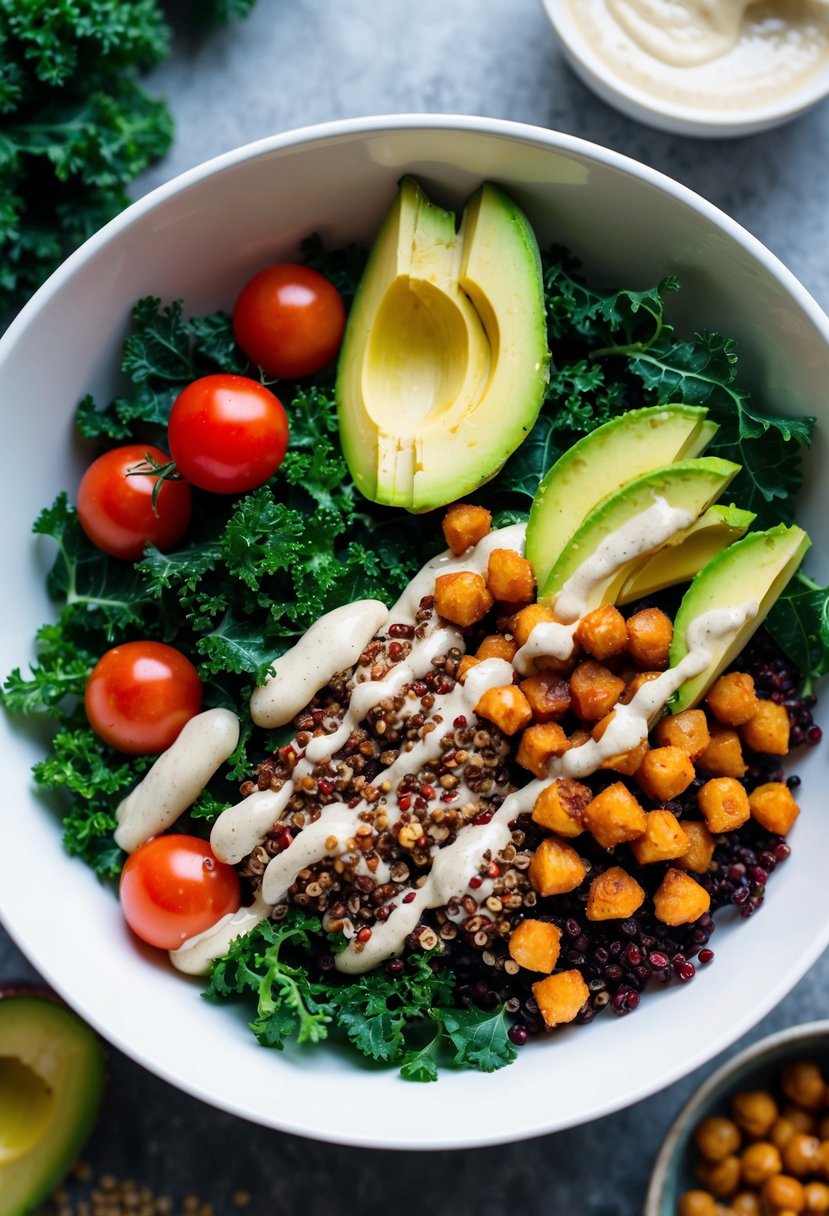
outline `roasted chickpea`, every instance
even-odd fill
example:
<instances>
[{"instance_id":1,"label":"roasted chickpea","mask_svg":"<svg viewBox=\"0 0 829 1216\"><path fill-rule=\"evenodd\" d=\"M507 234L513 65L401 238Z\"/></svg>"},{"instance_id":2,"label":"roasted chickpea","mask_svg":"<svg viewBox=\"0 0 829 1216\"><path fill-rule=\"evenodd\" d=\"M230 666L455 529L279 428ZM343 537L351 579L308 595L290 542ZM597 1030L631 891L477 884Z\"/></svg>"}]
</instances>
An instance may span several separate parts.
<instances>
[{"instance_id":1,"label":"roasted chickpea","mask_svg":"<svg viewBox=\"0 0 829 1216\"><path fill-rule=\"evenodd\" d=\"M795 1132L787 1142L782 1151L782 1159L786 1172L801 1177L820 1172L823 1166L823 1154L820 1140L815 1136L804 1133Z\"/></svg>"},{"instance_id":2,"label":"roasted chickpea","mask_svg":"<svg viewBox=\"0 0 829 1216\"><path fill-rule=\"evenodd\" d=\"M816 1110L822 1106L826 1095L826 1086L820 1069L813 1062L804 1060L791 1063L784 1068L781 1077L781 1087L786 1096L793 1102L810 1110Z\"/></svg>"},{"instance_id":3,"label":"roasted chickpea","mask_svg":"<svg viewBox=\"0 0 829 1216\"><path fill-rule=\"evenodd\" d=\"M774 1212L791 1211L797 1213L803 1212L805 1205L805 1195L803 1185L795 1178L782 1174L778 1174L766 1180L762 1188L762 1199Z\"/></svg>"},{"instance_id":4,"label":"roasted chickpea","mask_svg":"<svg viewBox=\"0 0 829 1216\"><path fill-rule=\"evenodd\" d=\"M760 1186L768 1178L783 1171L783 1163L780 1152L775 1145L767 1141L757 1141L746 1148L742 1155L742 1175L746 1184L750 1186Z\"/></svg>"},{"instance_id":5,"label":"roasted chickpea","mask_svg":"<svg viewBox=\"0 0 829 1216\"><path fill-rule=\"evenodd\" d=\"M732 1113L735 1123L752 1138L761 1138L767 1135L778 1116L778 1108L772 1096L767 1091L747 1091L736 1094L732 1104Z\"/></svg>"},{"instance_id":6,"label":"roasted chickpea","mask_svg":"<svg viewBox=\"0 0 829 1216\"><path fill-rule=\"evenodd\" d=\"M706 1191L700 1190L694 1190L685 1193L681 1196L678 1207L678 1216L716 1216L717 1205L712 1195Z\"/></svg>"},{"instance_id":7,"label":"roasted chickpea","mask_svg":"<svg viewBox=\"0 0 829 1216\"><path fill-rule=\"evenodd\" d=\"M739 1129L733 1121L720 1117L710 1117L703 1120L696 1130L694 1140L698 1150L708 1161L718 1161L737 1152L741 1144L741 1137Z\"/></svg>"},{"instance_id":8,"label":"roasted chickpea","mask_svg":"<svg viewBox=\"0 0 829 1216\"><path fill-rule=\"evenodd\" d=\"M780 1116L775 1121L770 1131L769 1135L770 1141L781 1151L791 1137L797 1130L792 1122L787 1118Z\"/></svg>"},{"instance_id":9,"label":"roasted chickpea","mask_svg":"<svg viewBox=\"0 0 829 1216\"><path fill-rule=\"evenodd\" d=\"M825 1183L814 1181L806 1184L804 1188L804 1192L806 1201L806 1210L811 1213L820 1213L829 1211L829 1188Z\"/></svg>"},{"instance_id":10,"label":"roasted chickpea","mask_svg":"<svg viewBox=\"0 0 829 1216\"><path fill-rule=\"evenodd\" d=\"M702 1161L698 1163L695 1171L698 1178L709 1191L717 1198L724 1198L733 1194L739 1185L741 1177L741 1163L739 1158L733 1154L718 1161Z\"/></svg>"},{"instance_id":11,"label":"roasted chickpea","mask_svg":"<svg viewBox=\"0 0 829 1216\"><path fill-rule=\"evenodd\" d=\"M811 1135L815 1134L817 1130L817 1120L814 1115L798 1106L787 1105L782 1112L783 1117L790 1121L794 1127L795 1131Z\"/></svg>"},{"instance_id":12,"label":"roasted chickpea","mask_svg":"<svg viewBox=\"0 0 829 1216\"><path fill-rule=\"evenodd\" d=\"M762 1211L759 1197L754 1192L748 1191L737 1193L730 1201L730 1207L735 1216L761 1216Z\"/></svg>"}]
</instances>

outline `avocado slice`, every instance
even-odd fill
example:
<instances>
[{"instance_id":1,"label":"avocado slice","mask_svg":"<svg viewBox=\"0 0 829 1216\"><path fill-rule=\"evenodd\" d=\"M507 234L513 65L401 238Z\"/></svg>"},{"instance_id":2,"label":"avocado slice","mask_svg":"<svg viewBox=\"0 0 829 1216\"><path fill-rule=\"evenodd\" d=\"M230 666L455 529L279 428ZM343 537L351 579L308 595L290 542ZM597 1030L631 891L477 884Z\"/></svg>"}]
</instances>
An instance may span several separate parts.
<instances>
[{"instance_id":1,"label":"avocado slice","mask_svg":"<svg viewBox=\"0 0 829 1216\"><path fill-rule=\"evenodd\" d=\"M779 525L766 531L750 533L709 562L696 576L684 596L676 616L670 655L670 667L676 667L688 653L687 631L694 620L714 609L736 609L752 600L758 604L757 612L741 626L734 637L727 637L713 647L711 661L702 673L685 681L672 699L669 708L674 714L697 704L720 674L744 648L798 568L811 542L807 534L797 526Z\"/></svg>"},{"instance_id":2,"label":"avocado slice","mask_svg":"<svg viewBox=\"0 0 829 1216\"><path fill-rule=\"evenodd\" d=\"M538 585L543 586L567 543L593 510L610 494L632 479L676 461L696 457L716 434L717 426L706 419L706 408L669 404L628 411L597 428L570 447L549 470L540 484L533 500L527 530L525 551L534 568Z\"/></svg>"},{"instance_id":3,"label":"avocado slice","mask_svg":"<svg viewBox=\"0 0 829 1216\"><path fill-rule=\"evenodd\" d=\"M414 178L406 177L377 237L351 310L339 359L336 389L341 441L346 460L357 487L370 500L422 512L462 497L493 476L530 431L543 401L549 362L540 256L533 230L520 209L497 187L487 182L467 202L458 231L454 214L431 203Z\"/></svg>"},{"instance_id":4,"label":"avocado slice","mask_svg":"<svg viewBox=\"0 0 829 1216\"><path fill-rule=\"evenodd\" d=\"M742 537L747 531L756 517L754 513L734 506L714 504L687 530L635 570L622 589L616 600L617 605L624 605L645 597L663 589L689 580L724 549Z\"/></svg>"},{"instance_id":5,"label":"avocado slice","mask_svg":"<svg viewBox=\"0 0 829 1216\"><path fill-rule=\"evenodd\" d=\"M29 996L14 996L0 999L0 1216L22 1216L46 1198L74 1161L91 1130L100 1104L104 1077L103 1050L92 1030L66 1008L46 999Z\"/></svg>"},{"instance_id":6,"label":"avocado slice","mask_svg":"<svg viewBox=\"0 0 829 1216\"><path fill-rule=\"evenodd\" d=\"M703 457L669 465L637 477L609 496L589 515L564 548L542 589L539 600L553 608L560 621L568 623L603 604L614 602L622 587L644 558L662 548L678 532L685 531L720 494L739 471L739 465L718 458Z\"/></svg>"}]
</instances>

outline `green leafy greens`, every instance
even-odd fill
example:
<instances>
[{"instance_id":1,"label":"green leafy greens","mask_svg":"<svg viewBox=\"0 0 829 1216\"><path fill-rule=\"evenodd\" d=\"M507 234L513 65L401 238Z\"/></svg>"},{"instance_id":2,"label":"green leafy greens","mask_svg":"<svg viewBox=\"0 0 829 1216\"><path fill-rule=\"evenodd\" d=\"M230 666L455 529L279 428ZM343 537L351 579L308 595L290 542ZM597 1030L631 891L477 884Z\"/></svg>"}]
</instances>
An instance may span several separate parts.
<instances>
[{"instance_id":1,"label":"green leafy greens","mask_svg":"<svg viewBox=\"0 0 829 1216\"><path fill-rule=\"evenodd\" d=\"M149 97L137 79L169 54L170 31L158 0L16 0L0 1L0 314L17 304L36 288L66 254L128 205L127 185L169 149L173 135L173 121L165 101ZM193 0L193 14L203 24L245 15L254 0Z\"/></svg>"}]
</instances>

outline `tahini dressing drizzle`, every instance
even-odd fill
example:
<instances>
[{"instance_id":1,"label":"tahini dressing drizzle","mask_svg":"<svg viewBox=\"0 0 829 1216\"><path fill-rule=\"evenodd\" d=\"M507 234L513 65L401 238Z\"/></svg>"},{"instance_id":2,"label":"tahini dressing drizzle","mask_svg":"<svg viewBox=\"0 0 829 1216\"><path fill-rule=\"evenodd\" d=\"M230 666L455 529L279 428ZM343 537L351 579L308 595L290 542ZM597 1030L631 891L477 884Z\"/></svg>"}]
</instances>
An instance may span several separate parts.
<instances>
[{"instance_id":1,"label":"tahini dressing drizzle","mask_svg":"<svg viewBox=\"0 0 829 1216\"><path fill-rule=\"evenodd\" d=\"M540 792L557 778L588 776L606 758L632 749L647 736L651 723L675 690L687 679L706 669L714 641L731 636L759 610L752 600L735 609L712 611L694 620L687 633L688 652L681 663L643 686L627 706L617 705L611 723L599 741L590 740L552 760L546 778L534 780L508 796L487 824L467 824L449 846L432 848L432 868L421 886L397 894L388 920L375 922L370 940L357 949L354 941L336 957L337 968L359 974L398 952L426 909L445 906L451 898L470 893L469 879L479 871L484 854L495 856L511 841L510 821L532 808ZM407 658L394 666L383 680L373 681L358 667L349 706L342 722L328 734L314 738L295 767L293 777L278 791L258 791L222 813L214 825L210 841L218 858L235 865L263 841L286 808L296 781L339 750L370 708L431 669L431 659L464 642L457 629L437 623L415 642ZM484 571L493 548L523 549L524 526L516 525L491 533L459 559L445 552L424 565L389 612L376 601L363 601L323 617L277 665L276 681L297 662L311 666L315 690L354 662L354 647L361 649L387 620L413 624L422 597L432 592L436 575L454 570ZM270 860L255 904L226 917L170 954L175 966L190 974L203 974L235 937L250 930L284 898L301 868L351 850L365 802L352 807L336 802L323 808L318 819L304 828L289 847ZM477 664L451 692L436 696L430 717L443 721L375 778L375 784L395 783L407 772L416 772L441 754L443 736L459 714L470 714L486 690L512 683L514 665L497 658ZM583 563L597 582L613 574L612 552L619 565L661 546L673 531L688 525L684 515L658 499ZM139 795L178 744L177 740L119 809L119 831L132 847L168 826L200 792L194 781L177 783L181 791L175 800L166 797L164 823L152 817L150 800ZM552 654L566 659L572 651L577 618L566 624L537 625L513 663L519 672L532 670L532 657ZM578 570L567 602L583 606L589 598L592 580ZM207 771L215 756L199 762L198 726L188 746L194 771ZM271 722L282 713L270 697L262 699ZM479 902L490 893L486 881L474 894ZM191 797L181 805L185 788ZM178 810L171 820L173 800Z\"/></svg>"}]
</instances>

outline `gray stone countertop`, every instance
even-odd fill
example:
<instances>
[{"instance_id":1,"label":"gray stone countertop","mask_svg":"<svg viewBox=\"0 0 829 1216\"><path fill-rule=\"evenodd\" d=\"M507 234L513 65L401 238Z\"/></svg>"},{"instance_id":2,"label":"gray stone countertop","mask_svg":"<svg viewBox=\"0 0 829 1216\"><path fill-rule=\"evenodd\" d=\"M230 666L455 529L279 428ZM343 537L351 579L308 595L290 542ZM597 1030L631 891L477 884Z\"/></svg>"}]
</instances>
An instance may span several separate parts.
<instances>
[{"instance_id":1,"label":"gray stone countertop","mask_svg":"<svg viewBox=\"0 0 829 1216\"><path fill-rule=\"evenodd\" d=\"M556 128L611 147L679 179L732 215L781 257L825 308L829 302L829 104L785 127L744 140L702 141L669 136L635 124L598 101L566 68L538 0L260 0L249 18L216 35L195 39L182 22L173 57L149 80L152 88L171 99L178 137L171 154L137 184L136 196L207 157L270 133L336 118L378 113L431 112L491 115ZM109 1089L102 1118L85 1155L96 1171L132 1178L178 1201L195 1194L222 1216L228 1213L376 1216L387 1212L440 1216L555 1216L584 1212L594 1216L628 1216L641 1211L651 1165L669 1121L715 1062L660 1094L596 1123L529 1142L488 1150L406 1154L332 1147L261 1129L199 1104L111 1051ZM829 956L824 956L784 1002L746 1038L754 1039L781 1027L826 1016ZM0 929L0 982L35 974ZM233 1203L239 1190L252 1196L244 1210ZM76 1199L85 1188L72 1184Z\"/></svg>"}]
</instances>

